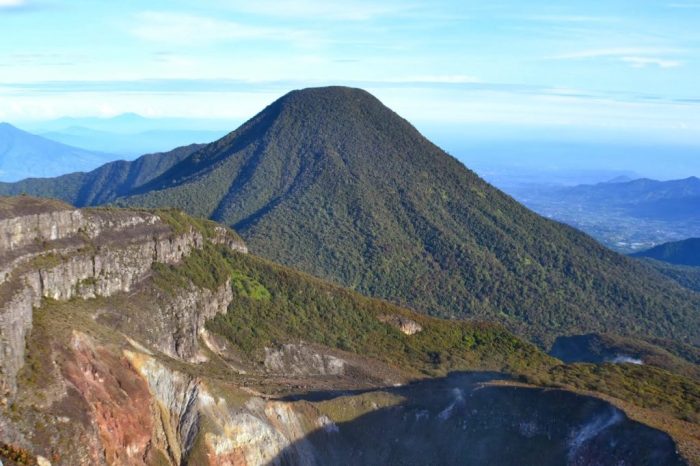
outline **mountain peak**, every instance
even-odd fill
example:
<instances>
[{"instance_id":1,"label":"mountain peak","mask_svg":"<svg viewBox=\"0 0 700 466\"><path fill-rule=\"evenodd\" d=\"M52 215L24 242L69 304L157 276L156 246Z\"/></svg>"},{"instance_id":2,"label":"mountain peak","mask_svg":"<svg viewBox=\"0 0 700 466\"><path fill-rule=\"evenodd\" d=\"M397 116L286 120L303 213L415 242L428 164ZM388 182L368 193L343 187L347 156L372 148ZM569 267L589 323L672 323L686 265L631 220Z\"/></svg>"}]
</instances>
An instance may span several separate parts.
<instances>
[{"instance_id":1,"label":"mountain peak","mask_svg":"<svg viewBox=\"0 0 700 466\"><path fill-rule=\"evenodd\" d=\"M363 101L368 102L379 102L377 98L367 91L363 89L344 86L325 86L323 87L312 87L292 91L281 97L279 101L289 101L298 102L310 100L317 100L321 99L343 101L359 102Z\"/></svg>"},{"instance_id":2,"label":"mountain peak","mask_svg":"<svg viewBox=\"0 0 700 466\"><path fill-rule=\"evenodd\" d=\"M402 119L383 104L380 100L370 93L362 89L342 86L327 86L294 90L283 96L267 108L276 110L280 116L312 116L316 119L326 118L325 123L337 123L336 119L349 120L353 119L359 122L376 117ZM334 115L333 119L327 121L328 115Z\"/></svg>"},{"instance_id":3,"label":"mountain peak","mask_svg":"<svg viewBox=\"0 0 700 466\"><path fill-rule=\"evenodd\" d=\"M134 112L129 112L125 113L119 114L110 118L107 118L108 120L126 122L147 120L147 118L141 115Z\"/></svg>"}]
</instances>

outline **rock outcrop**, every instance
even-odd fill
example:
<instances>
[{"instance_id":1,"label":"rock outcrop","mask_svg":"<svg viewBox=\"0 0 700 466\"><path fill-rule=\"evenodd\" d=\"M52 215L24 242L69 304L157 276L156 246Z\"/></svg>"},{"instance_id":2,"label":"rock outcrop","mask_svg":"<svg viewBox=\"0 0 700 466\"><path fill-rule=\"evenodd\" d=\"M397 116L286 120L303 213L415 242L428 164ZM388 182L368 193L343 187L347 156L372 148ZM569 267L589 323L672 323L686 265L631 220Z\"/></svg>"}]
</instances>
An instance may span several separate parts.
<instances>
[{"instance_id":1,"label":"rock outcrop","mask_svg":"<svg viewBox=\"0 0 700 466\"><path fill-rule=\"evenodd\" d=\"M127 293L149 276L154 263L177 264L195 249L203 248L203 234L192 227L178 233L154 212L103 209L78 210L60 203L24 197L3 201L0 212L0 299L0 354L3 358L0 380L0 393L11 394L15 392L15 377L24 360L25 339L32 326L32 309L40 305L43 298L61 301L111 296L117 293ZM182 308L196 308L195 337L181 338L174 336L162 347L170 354L189 359L194 358L197 329L203 328L204 321L215 313L224 311L231 299L230 286L218 291L182 293L174 297L166 310L179 318L176 324L190 323ZM211 241L245 252L245 245L230 235L221 227L217 227Z\"/></svg>"},{"instance_id":2,"label":"rock outcrop","mask_svg":"<svg viewBox=\"0 0 700 466\"><path fill-rule=\"evenodd\" d=\"M343 359L336 356L319 351L319 350L304 344L285 344L277 348L266 348L264 364L267 371L274 373L300 375L344 375L348 363Z\"/></svg>"},{"instance_id":3,"label":"rock outcrop","mask_svg":"<svg viewBox=\"0 0 700 466\"><path fill-rule=\"evenodd\" d=\"M383 315L378 319L382 322L390 325L394 327L403 333L407 335L413 335L422 331L423 330L422 326L413 320L403 316L397 315Z\"/></svg>"}]
</instances>

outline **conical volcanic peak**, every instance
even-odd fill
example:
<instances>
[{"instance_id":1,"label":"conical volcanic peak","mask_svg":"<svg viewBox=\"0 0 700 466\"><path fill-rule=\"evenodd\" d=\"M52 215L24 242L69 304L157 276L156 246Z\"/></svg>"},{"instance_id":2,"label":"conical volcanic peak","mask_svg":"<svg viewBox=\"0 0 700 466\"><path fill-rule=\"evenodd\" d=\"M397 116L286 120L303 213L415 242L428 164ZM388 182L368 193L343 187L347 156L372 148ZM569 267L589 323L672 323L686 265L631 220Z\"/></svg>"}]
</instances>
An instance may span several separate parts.
<instances>
[{"instance_id":1,"label":"conical volcanic peak","mask_svg":"<svg viewBox=\"0 0 700 466\"><path fill-rule=\"evenodd\" d=\"M414 127L364 90L341 87L323 87L289 92L229 135L192 153L150 181L118 196L117 203L147 207L178 207L196 216L212 218L238 230L254 253L340 283L370 295L388 299L433 315L493 319L544 344L550 344L557 335L596 332L667 338L693 343L700 343L699 296L678 286L643 264L609 251L579 231L540 217L479 178L465 166L423 137Z\"/></svg>"}]
</instances>

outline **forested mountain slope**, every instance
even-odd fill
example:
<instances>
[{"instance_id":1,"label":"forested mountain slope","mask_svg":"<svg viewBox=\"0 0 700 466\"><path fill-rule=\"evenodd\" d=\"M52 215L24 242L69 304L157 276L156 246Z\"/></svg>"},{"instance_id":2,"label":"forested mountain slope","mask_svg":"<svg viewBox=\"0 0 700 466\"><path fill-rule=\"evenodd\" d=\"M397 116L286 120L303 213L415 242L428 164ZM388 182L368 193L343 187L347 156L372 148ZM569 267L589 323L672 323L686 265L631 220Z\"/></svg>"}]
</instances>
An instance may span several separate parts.
<instances>
[{"instance_id":1,"label":"forested mountain slope","mask_svg":"<svg viewBox=\"0 0 700 466\"><path fill-rule=\"evenodd\" d=\"M236 228L255 253L370 295L387 299L435 316L490 319L542 343L550 344L556 335L602 331L630 335L669 338L692 343L700 342L699 295L670 281L645 264L612 252L575 229L541 218L486 182L422 136L415 128L364 90L332 87L294 91L277 100L233 133L198 150L153 179L133 188L113 202L124 206L178 207L193 215L210 218ZM96 197L91 202L110 202L110 196Z\"/></svg>"},{"instance_id":2,"label":"forested mountain slope","mask_svg":"<svg viewBox=\"0 0 700 466\"><path fill-rule=\"evenodd\" d=\"M416 129L363 90L336 87L296 91L282 97L236 131L192 155L129 196L119 199L122 204L152 207L175 206L202 217L208 217L236 228L256 253L356 289L370 295L386 298L431 314L453 317L478 317L498 320L522 333L545 340L558 333L600 330L678 338L698 342L698 296L672 284L645 266L606 249L587 236L571 228L541 218L491 186L422 136Z\"/></svg>"}]
</instances>

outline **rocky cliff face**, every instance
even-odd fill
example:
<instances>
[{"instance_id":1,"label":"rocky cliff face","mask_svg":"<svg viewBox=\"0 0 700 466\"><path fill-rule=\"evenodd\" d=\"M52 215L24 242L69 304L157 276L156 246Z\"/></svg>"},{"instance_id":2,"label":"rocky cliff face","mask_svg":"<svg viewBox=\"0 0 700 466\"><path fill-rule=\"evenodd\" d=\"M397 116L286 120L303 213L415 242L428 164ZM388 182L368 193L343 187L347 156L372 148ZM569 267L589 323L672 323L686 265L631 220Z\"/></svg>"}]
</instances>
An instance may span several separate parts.
<instances>
[{"instance_id":1,"label":"rocky cliff face","mask_svg":"<svg viewBox=\"0 0 700 466\"><path fill-rule=\"evenodd\" d=\"M17 198L12 206L4 211L5 218L0 217L0 263L4 265L1 272L0 333L0 353L4 358L0 383L0 393L13 394L15 390L15 377L24 360L25 339L32 325L32 309L40 305L43 298L61 301L111 296L117 293L128 293L148 276L154 263L177 264L194 249L201 248L205 242L202 233L191 228L177 234L157 214L134 211L96 210L77 210L61 204L28 198ZM196 314L189 338L180 338L170 335L170 341L160 343L170 354L186 358L194 357L195 336L205 320L216 312L224 311L231 299L230 287L226 286L216 293L190 290L174 296L165 308L177 320L176 327L181 330L189 320L182 309ZM222 228L214 238L215 242L226 242L229 247L244 251L245 246L231 238L226 238Z\"/></svg>"},{"instance_id":2,"label":"rocky cliff face","mask_svg":"<svg viewBox=\"0 0 700 466\"><path fill-rule=\"evenodd\" d=\"M655 464L681 464L669 436L637 423L602 401L565 392L493 385L494 374L436 380L395 387L407 379L401 371L364 357L301 342L282 342L256 359L239 353L226 340L203 329L208 319L225 311L234 297L230 279L196 280L195 274L217 274L195 259L201 255L246 253L245 246L228 229L173 217L168 213L125 210L77 210L62 204L28 198L10 200L0 199L0 328L0 460L5 464L106 465L269 465L485 463L542 464L635 464L639 458L652 458ZM409 336L424 330L408 318L385 316L387 322ZM162 275L161 268L190 273ZM601 458L600 451L610 452L610 458ZM359 386L356 375L369 384Z\"/></svg>"}]
</instances>

